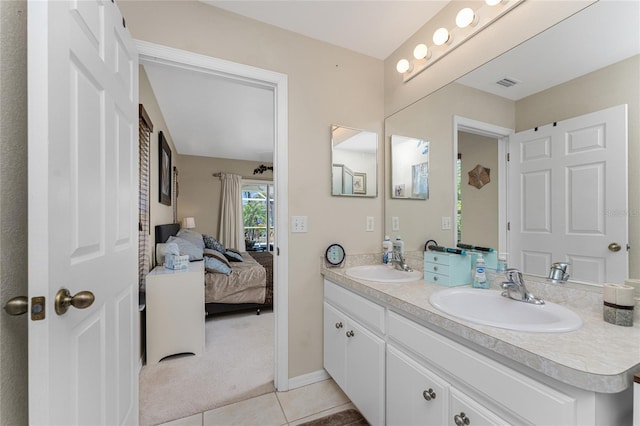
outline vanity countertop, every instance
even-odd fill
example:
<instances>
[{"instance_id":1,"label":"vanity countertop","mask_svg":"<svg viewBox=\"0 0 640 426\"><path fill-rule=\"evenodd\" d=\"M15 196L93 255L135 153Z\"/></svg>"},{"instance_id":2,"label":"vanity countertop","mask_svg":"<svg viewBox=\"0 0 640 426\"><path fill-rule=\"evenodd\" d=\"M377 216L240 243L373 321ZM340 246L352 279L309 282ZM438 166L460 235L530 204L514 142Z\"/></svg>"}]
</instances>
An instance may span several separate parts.
<instances>
[{"instance_id":1,"label":"vanity countertop","mask_svg":"<svg viewBox=\"0 0 640 426\"><path fill-rule=\"evenodd\" d=\"M623 391L633 383L634 375L640 371L640 326L636 320L634 327L625 327L609 324L602 319L602 296L595 293L591 295L600 298L599 307L589 306L585 301L569 304L549 298L551 302L563 304L581 316L584 324L579 330L563 333L537 333L514 331L476 324L448 315L432 306L428 299L435 292L446 288L422 280L408 283L386 283L357 280L345 275L345 269L328 269L323 267L321 271L325 278L428 326L441 329L483 350L500 355L559 381L586 390L604 393L615 393ZM590 302L593 306L593 296Z\"/></svg>"}]
</instances>

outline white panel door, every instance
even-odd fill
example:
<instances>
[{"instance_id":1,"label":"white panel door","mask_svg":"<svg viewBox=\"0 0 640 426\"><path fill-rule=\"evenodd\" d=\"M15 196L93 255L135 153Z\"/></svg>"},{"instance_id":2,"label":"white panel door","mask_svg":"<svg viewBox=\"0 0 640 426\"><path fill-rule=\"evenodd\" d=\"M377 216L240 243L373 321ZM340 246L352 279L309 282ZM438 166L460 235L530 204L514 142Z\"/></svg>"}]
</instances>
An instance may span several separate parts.
<instances>
[{"instance_id":1,"label":"white panel door","mask_svg":"<svg viewBox=\"0 0 640 426\"><path fill-rule=\"evenodd\" d=\"M623 282L628 276L628 256L626 248L628 241L627 178L627 106L621 105L512 135L509 143L510 157L509 170L510 226L510 265L535 275L547 275L552 262L565 261L570 263L571 279L588 283ZM609 247L613 242L621 248L613 252Z\"/></svg>"},{"instance_id":2,"label":"white panel door","mask_svg":"<svg viewBox=\"0 0 640 426\"><path fill-rule=\"evenodd\" d=\"M65 425L136 424L138 420L137 355L138 349L137 238L137 142L138 63L134 45L116 5L108 0L30 2L28 6L29 198L29 293L32 311L40 309L31 297L44 296L45 319L29 320L29 419L32 424ZM93 304L83 310L71 306L65 314L56 314L54 300L60 289L68 289L72 295L89 290L95 297Z\"/></svg>"},{"instance_id":3,"label":"white panel door","mask_svg":"<svg viewBox=\"0 0 640 426\"><path fill-rule=\"evenodd\" d=\"M375 425L381 425L385 423L384 409L385 369L385 342L355 321L348 320L345 333L347 344L347 359L346 372L347 394L351 400L370 424Z\"/></svg>"}]
</instances>

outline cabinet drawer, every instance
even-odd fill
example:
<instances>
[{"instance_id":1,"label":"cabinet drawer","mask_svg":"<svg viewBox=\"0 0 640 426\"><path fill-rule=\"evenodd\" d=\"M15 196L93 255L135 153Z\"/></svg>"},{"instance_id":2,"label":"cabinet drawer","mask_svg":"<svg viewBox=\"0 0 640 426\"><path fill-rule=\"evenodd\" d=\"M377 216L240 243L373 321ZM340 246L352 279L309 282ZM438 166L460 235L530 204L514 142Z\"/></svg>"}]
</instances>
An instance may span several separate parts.
<instances>
[{"instance_id":1,"label":"cabinet drawer","mask_svg":"<svg viewBox=\"0 0 640 426\"><path fill-rule=\"evenodd\" d=\"M390 311L387 322L388 336L418 354L424 359L436 365L465 384L475 389L482 394L534 424L576 424L576 400L476 352L450 340L420 325ZM546 407L542 411L537 407Z\"/></svg>"},{"instance_id":2,"label":"cabinet drawer","mask_svg":"<svg viewBox=\"0 0 640 426\"><path fill-rule=\"evenodd\" d=\"M424 275L424 280L431 283L445 286L449 286L451 285L451 281L449 276L436 273L433 273L425 270Z\"/></svg>"},{"instance_id":3,"label":"cabinet drawer","mask_svg":"<svg viewBox=\"0 0 640 426\"><path fill-rule=\"evenodd\" d=\"M427 273L427 272L446 275L449 275L449 269L450 269L448 265L429 262L424 262L424 272Z\"/></svg>"},{"instance_id":4,"label":"cabinet drawer","mask_svg":"<svg viewBox=\"0 0 640 426\"><path fill-rule=\"evenodd\" d=\"M354 293L324 279L324 295L326 300L335 306L339 307L343 311L354 318L359 320L366 324L372 330L379 333L384 333L385 329L384 325L385 309L381 306L374 303Z\"/></svg>"},{"instance_id":5,"label":"cabinet drawer","mask_svg":"<svg viewBox=\"0 0 640 426\"><path fill-rule=\"evenodd\" d=\"M450 256L445 253L437 253L425 252L424 255L424 261L427 262L436 263L444 265L449 265L450 263Z\"/></svg>"}]
</instances>

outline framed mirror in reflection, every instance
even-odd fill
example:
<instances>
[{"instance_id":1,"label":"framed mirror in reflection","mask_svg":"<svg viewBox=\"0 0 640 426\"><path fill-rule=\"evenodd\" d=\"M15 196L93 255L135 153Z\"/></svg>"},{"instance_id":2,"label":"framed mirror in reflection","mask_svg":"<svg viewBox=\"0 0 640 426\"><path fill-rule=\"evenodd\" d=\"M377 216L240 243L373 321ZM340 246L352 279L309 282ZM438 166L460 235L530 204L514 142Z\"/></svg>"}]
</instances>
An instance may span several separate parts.
<instances>
[{"instance_id":1,"label":"framed mirror in reflection","mask_svg":"<svg viewBox=\"0 0 640 426\"><path fill-rule=\"evenodd\" d=\"M391 135L391 157L392 163L391 170L392 174L391 185L391 197L408 199L425 200L429 198L429 142L422 139L408 137L396 135Z\"/></svg>"},{"instance_id":2,"label":"framed mirror in reflection","mask_svg":"<svg viewBox=\"0 0 640 426\"><path fill-rule=\"evenodd\" d=\"M335 196L372 197L377 197L377 165L378 137L377 133L338 125L332 125L331 130L332 164L332 185L331 194Z\"/></svg>"}]
</instances>

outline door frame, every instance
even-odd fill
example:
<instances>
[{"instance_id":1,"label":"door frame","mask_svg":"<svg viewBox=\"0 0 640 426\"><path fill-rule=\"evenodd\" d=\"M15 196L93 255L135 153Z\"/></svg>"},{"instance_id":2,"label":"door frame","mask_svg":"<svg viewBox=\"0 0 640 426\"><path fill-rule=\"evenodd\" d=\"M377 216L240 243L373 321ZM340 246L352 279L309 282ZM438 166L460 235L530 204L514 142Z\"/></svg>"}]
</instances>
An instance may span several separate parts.
<instances>
[{"instance_id":1,"label":"door frame","mask_svg":"<svg viewBox=\"0 0 640 426\"><path fill-rule=\"evenodd\" d=\"M508 239L508 193L507 170L508 142L509 136L515 133L514 129L507 128L456 115L453 115L453 135L452 139L453 159L453 218L457 217L457 178L458 131L461 131L482 136L494 138L498 140L498 200L498 221L499 241L498 255L507 257L509 252ZM457 230L455 226L452 226L452 239L454 246L457 242Z\"/></svg>"},{"instance_id":2,"label":"door frame","mask_svg":"<svg viewBox=\"0 0 640 426\"><path fill-rule=\"evenodd\" d=\"M274 92L274 121L275 139L274 160L274 176L273 180L276 199L275 231L274 288L275 341L274 372L274 386L279 391L289 391L288 362L288 235L287 228L288 204L288 75L217 58L134 39L139 55L139 63L152 62L182 68L197 70L235 80L252 83L271 88Z\"/></svg>"}]
</instances>

